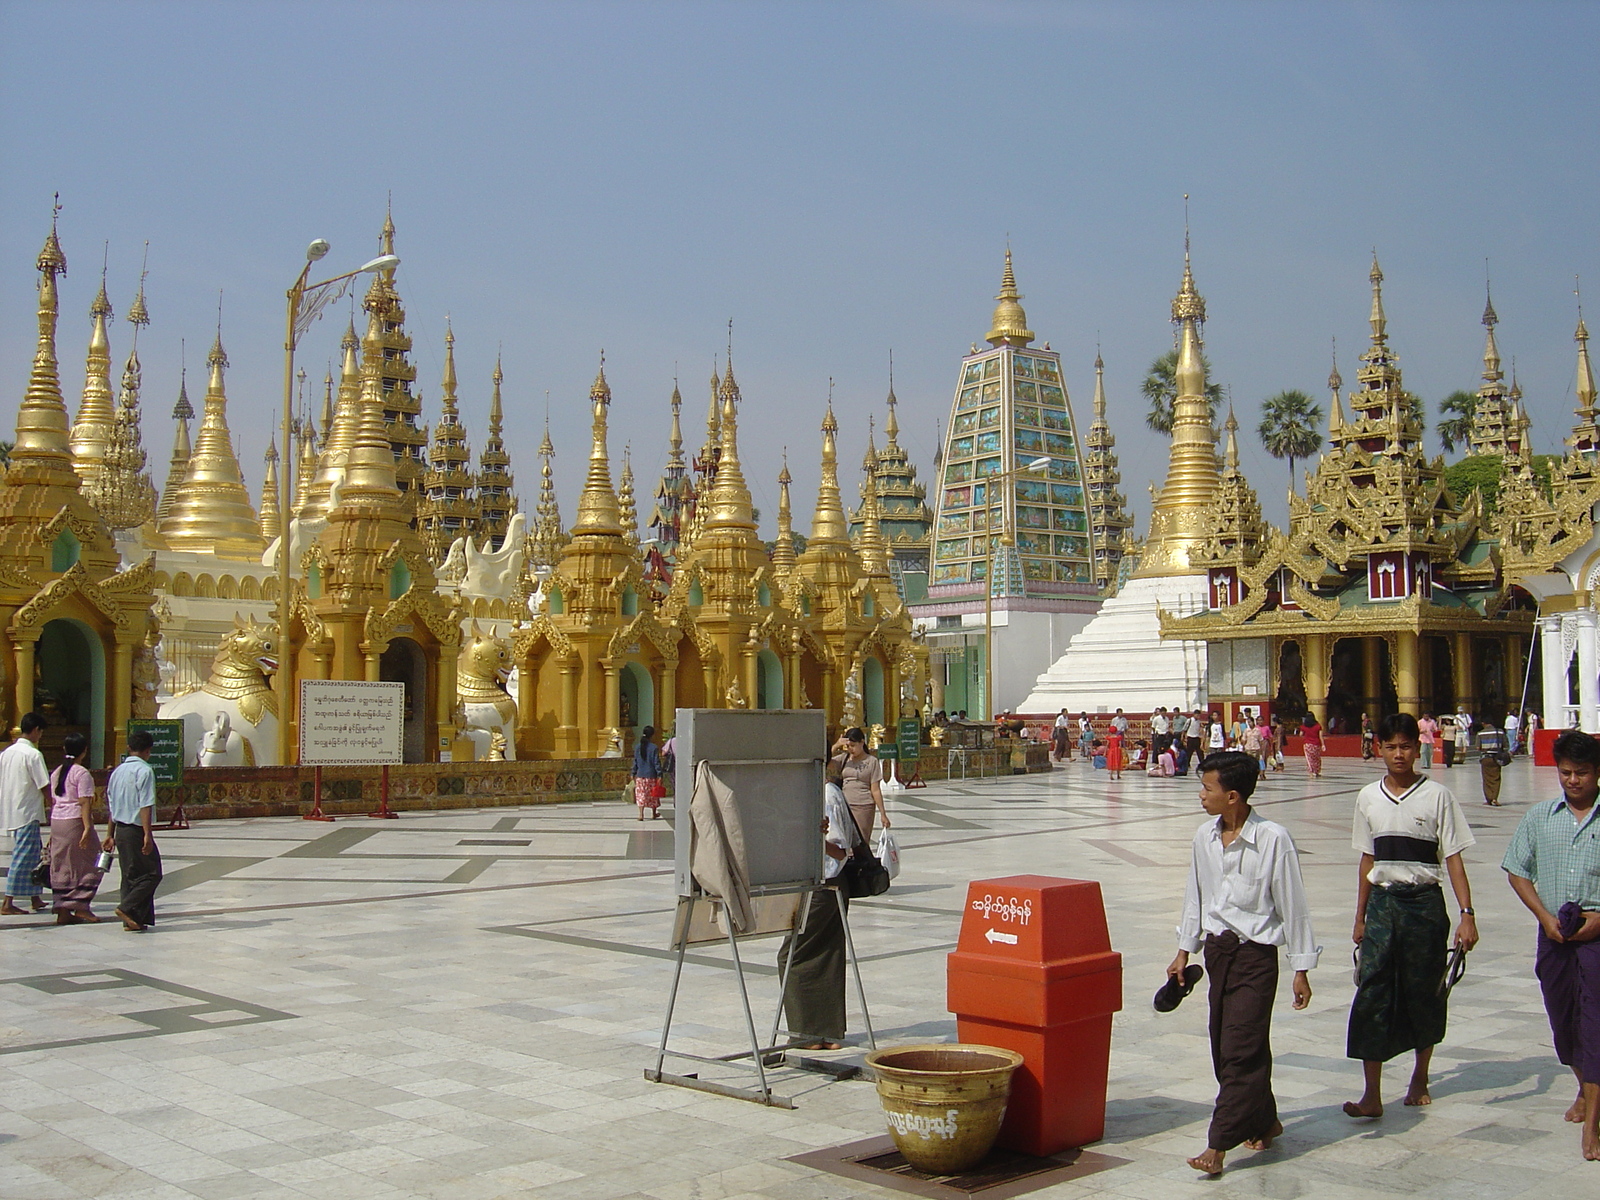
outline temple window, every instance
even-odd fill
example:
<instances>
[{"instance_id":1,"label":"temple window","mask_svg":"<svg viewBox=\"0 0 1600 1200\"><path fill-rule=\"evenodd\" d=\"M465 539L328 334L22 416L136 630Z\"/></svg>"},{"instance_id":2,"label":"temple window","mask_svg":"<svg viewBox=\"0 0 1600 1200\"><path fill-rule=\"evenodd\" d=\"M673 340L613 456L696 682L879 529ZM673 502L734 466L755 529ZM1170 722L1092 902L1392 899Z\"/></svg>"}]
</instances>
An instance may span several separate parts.
<instances>
[{"instance_id":1,"label":"temple window","mask_svg":"<svg viewBox=\"0 0 1600 1200\"><path fill-rule=\"evenodd\" d=\"M411 586L411 573L406 563L402 560L397 560L391 568L389 579L389 594L391 600L400 598Z\"/></svg>"}]
</instances>

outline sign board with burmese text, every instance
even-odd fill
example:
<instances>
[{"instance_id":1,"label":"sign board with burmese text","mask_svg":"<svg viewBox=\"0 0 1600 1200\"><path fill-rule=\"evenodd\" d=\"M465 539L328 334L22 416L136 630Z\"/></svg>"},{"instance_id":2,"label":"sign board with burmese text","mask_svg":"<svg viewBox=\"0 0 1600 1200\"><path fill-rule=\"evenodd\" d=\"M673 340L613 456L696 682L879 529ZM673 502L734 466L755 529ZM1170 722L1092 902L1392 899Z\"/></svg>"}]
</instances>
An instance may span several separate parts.
<instances>
[{"instance_id":1,"label":"sign board with burmese text","mask_svg":"<svg viewBox=\"0 0 1600 1200\"><path fill-rule=\"evenodd\" d=\"M385 765L403 763L405 692L404 682L307 680L301 680L299 735L299 763L306 765Z\"/></svg>"}]
</instances>

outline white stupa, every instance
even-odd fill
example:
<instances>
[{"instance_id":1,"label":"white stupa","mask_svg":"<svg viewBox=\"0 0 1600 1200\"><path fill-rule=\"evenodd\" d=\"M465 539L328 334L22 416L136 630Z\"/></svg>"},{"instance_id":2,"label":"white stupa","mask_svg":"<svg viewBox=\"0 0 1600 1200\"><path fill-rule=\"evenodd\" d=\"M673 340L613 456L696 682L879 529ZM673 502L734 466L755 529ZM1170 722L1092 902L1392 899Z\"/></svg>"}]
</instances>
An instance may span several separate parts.
<instances>
[{"instance_id":1,"label":"white stupa","mask_svg":"<svg viewBox=\"0 0 1600 1200\"><path fill-rule=\"evenodd\" d=\"M1065 652L1038 680L1017 711L1027 713L1112 711L1149 712L1160 706L1194 709L1207 701L1207 643L1161 638L1160 612L1179 617L1207 608L1208 572L1189 563L1189 550L1203 543L1216 520L1221 478L1214 431L1205 395L1206 381L1201 350L1205 305L1195 286L1186 245L1183 281L1172 305L1172 318L1179 331L1172 441L1167 479L1155 496L1150 528L1137 571L1072 640Z\"/></svg>"}]
</instances>

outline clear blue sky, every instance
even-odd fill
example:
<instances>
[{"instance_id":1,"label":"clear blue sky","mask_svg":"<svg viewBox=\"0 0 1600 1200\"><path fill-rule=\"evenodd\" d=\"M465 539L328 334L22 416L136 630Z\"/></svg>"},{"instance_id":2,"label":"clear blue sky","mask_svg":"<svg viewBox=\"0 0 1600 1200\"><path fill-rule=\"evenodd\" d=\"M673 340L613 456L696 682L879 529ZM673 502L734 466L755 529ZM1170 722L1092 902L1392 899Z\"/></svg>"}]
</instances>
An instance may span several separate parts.
<instances>
[{"instance_id":1,"label":"clear blue sky","mask_svg":"<svg viewBox=\"0 0 1600 1200\"><path fill-rule=\"evenodd\" d=\"M1250 430L1263 397L1293 386L1323 398L1332 336L1348 380L1366 336L1368 258L1375 245L1386 273L1390 328L1410 387L1430 402L1478 381L1485 258L1491 262L1503 353L1515 356L1540 452L1555 449L1571 424L1575 272L1593 280L1591 314L1600 319L1596 148L1598 7L1592 4L575 3L10 3L0 5L0 359L8 426L31 361L34 260L58 189L70 272L63 289L62 376L74 412L103 242L108 242L116 363L125 355L143 241L150 240L144 430L160 482L184 337L197 401L221 288L232 425L253 484L281 388L282 296L313 236L334 244L325 266L345 270L371 255L390 191L404 264L399 275L429 420L436 412L445 314L453 317L466 418L478 450L496 347L504 346L509 440L525 505L537 494L536 446L548 388L564 516L572 519L587 442L586 394L602 346L613 387L613 455L631 439L644 493L664 461L668 395L679 371L691 444L698 444L706 379L733 318L747 470L770 532L782 446L788 445L802 530L815 495L818 424L831 375L847 464L859 462L869 412L880 412L892 347L906 441L926 474L963 352L986 331L1008 233L1032 328L1064 354L1079 425L1088 424L1096 341L1102 345L1126 488L1142 517L1166 444L1145 431L1137 387L1148 361L1172 344L1167 307L1180 277L1183 192L1190 192L1196 278L1210 305L1207 353ZM1271 516L1282 519L1285 471L1248 437L1245 462ZM305 340L301 361L319 379L344 323L330 315Z\"/></svg>"}]
</instances>

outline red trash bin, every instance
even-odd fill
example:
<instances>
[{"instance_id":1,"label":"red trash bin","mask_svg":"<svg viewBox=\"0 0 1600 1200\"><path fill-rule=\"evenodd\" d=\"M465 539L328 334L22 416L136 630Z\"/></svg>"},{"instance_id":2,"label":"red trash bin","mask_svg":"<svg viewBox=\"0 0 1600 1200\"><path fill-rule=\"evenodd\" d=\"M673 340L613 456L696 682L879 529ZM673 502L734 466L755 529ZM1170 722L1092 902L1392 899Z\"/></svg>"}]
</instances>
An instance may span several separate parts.
<instances>
[{"instance_id":1,"label":"red trash bin","mask_svg":"<svg viewBox=\"0 0 1600 1200\"><path fill-rule=\"evenodd\" d=\"M1112 950L1098 882L1029 875L971 882L956 951L948 955L947 992L949 1009L957 1015L959 1041L1007 1048L1024 1055L1025 1065L1014 1074L1010 1101L998 1145L1041 1157L1099 1140L1104 1132L1112 1015L1121 1009L1121 955Z\"/></svg>"}]
</instances>

